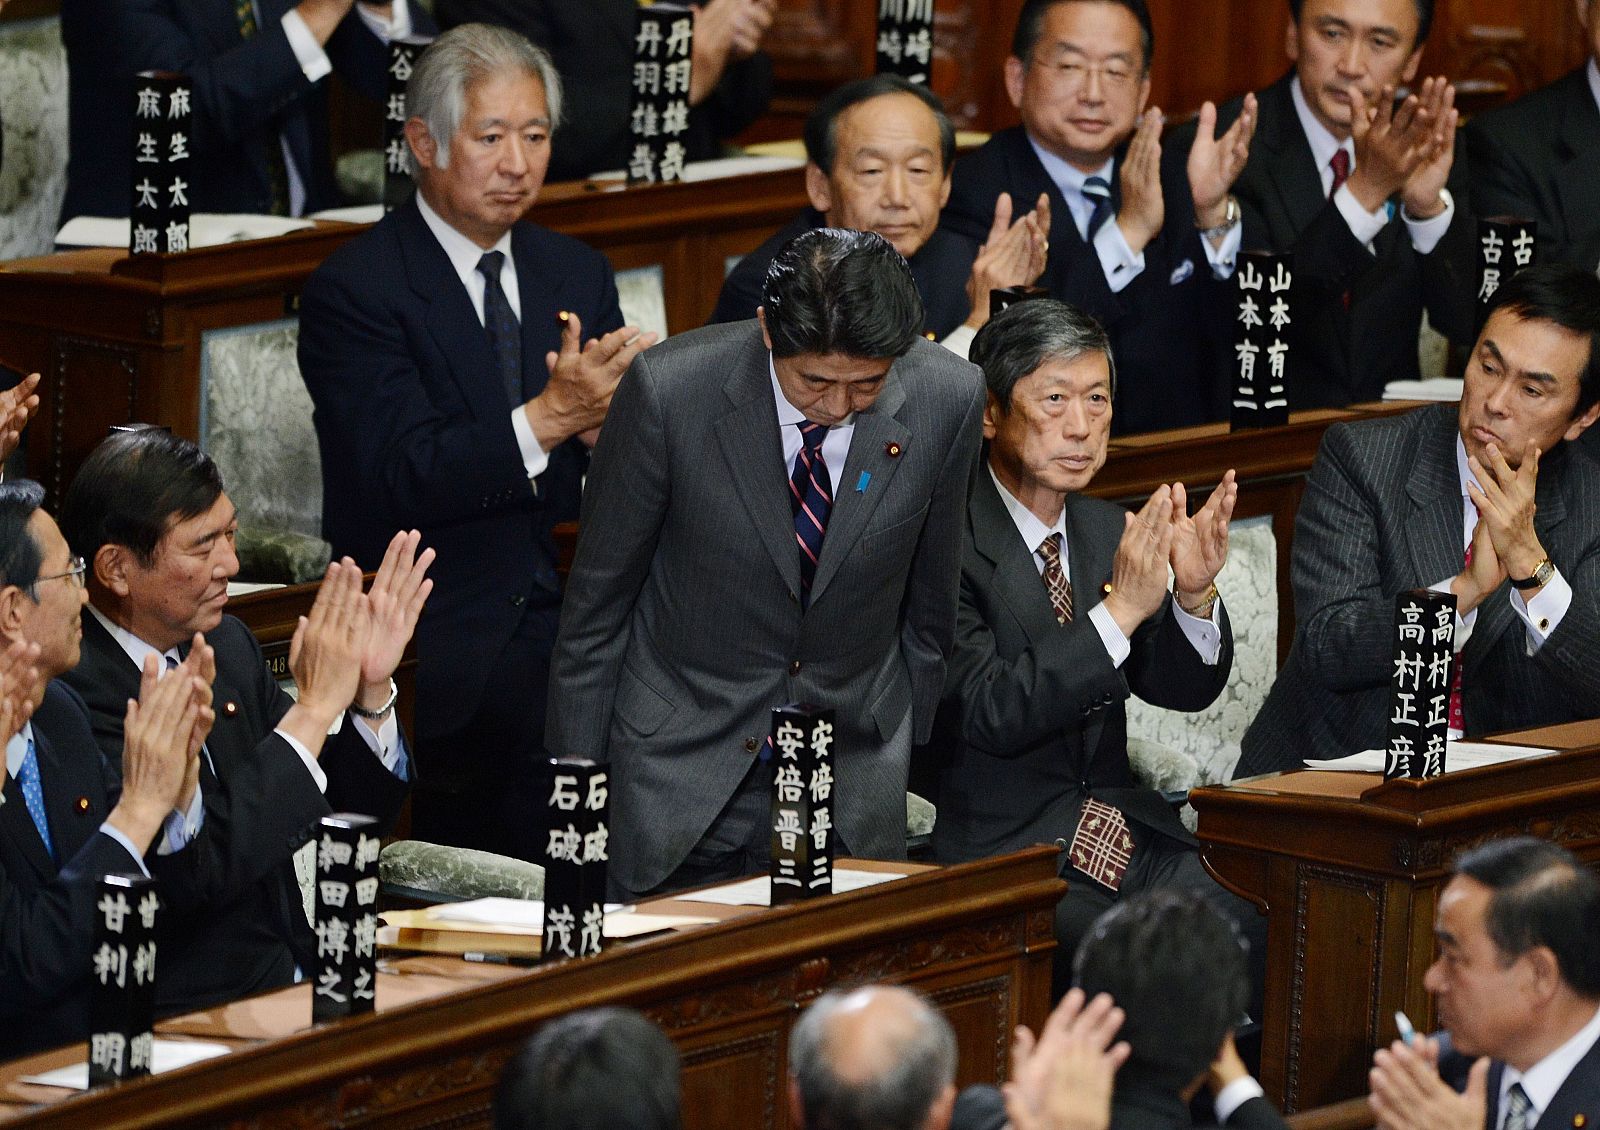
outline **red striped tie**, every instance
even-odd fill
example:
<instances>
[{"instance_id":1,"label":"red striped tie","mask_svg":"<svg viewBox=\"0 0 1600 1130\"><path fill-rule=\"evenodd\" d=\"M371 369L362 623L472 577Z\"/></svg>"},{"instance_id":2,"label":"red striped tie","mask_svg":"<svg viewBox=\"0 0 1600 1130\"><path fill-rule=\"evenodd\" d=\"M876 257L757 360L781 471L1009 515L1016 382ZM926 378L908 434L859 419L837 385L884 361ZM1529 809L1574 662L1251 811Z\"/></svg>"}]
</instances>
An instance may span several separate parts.
<instances>
[{"instance_id":1,"label":"red striped tie","mask_svg":"<svg viewBox=\"0 0 1600 1130\"><path fill-rule=\"evenodd\" d=\"M799 424L803 444L797 454L790 479L791 499L800 563L802 608L808 606L813 582L822 547L831 506L833 489L829 472L822 453L822 446L828 431L828 426L808 421Z\"/></svg>"}]
</instances>

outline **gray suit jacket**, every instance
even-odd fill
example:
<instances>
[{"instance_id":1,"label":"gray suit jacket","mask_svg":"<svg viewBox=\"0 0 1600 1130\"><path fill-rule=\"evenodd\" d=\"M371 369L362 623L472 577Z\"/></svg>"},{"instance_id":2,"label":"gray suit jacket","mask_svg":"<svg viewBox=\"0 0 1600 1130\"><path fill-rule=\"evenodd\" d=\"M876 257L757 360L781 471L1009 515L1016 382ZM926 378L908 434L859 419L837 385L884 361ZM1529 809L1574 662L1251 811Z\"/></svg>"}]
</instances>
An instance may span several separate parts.
<instances>
[{"instance_id":1,"label":"gray suit jacket","mask_svg":"<svg viewBox=\"0 0 1600 1130\"><path fill-rule=\"evenodd\" d=\"M843 852L896 859L904 853L904 794L912 733L925 738L937 703L954 630L962 514L977 458L983 397L978 371L941 348L921 341L893 367L873 409L858 415L847 466L834 474L836 498L807 610L800 607L798 555L766 350L754 321L692 330L640 355L621 383L593 458L553 666L546 744L554 755L591 757L611 763L611 875L620 887L638 893L659 885L686 856L750 769L770 727L770 709L791 702L810 702L836 709L836 826Z\"/></svg>"},{"instance_id":2,"label":"gray suit jacket","mask_svg":"<svg viewBox=\"0 0 1600 1130\"><path fill-rule=\"evenodd\" d=\"M1091 795L1122 810L1131 820L1190 845L1194 840L1159 792L1136 785L1128 760L1124 703L1132 692L1161 707L1202 710L1222 691L1232 664L1231 630L1222 616L1223 650L1217 665L1204 665L1166 604L1133 634L1128 661L1115 668L1088 614L1110 577L1126 511L1115 504L1079 495L1068 496L1065 520L1076 617L1065 629L1058 623L1029 548L1019 534L987 471L980 470L971 497L963 562L957 638L946 695L930 751L940 771L933 848L940 861L954 862L996 855L1075 834L1082 802Z\"/></svg>"},{"instance_id":3,"label":"gray suit jacket","mask_svg":"<svg viewBox=\"0 0 1600 1130\"><path fill-rule=\"evenodd\" d=\"M1455 576L1462 569L1462 498L1456 464L1457 408L1438 404L1392 419L1334 426L1324 436L1296 521L1292 566L1297 628L1291 652L1259 714L1245 735L1237 777L1299 766L1305 758L1330 758L1383 745L1391 668L1395 595ZM1463 713L1468 735L1593 717L1600 702L1600 466L1562 445L1541 459L1535 525L1541 542L1573 591L1572 607L1534 656L1526 655L1526 630L1510 604L1506 583L1479 607L1475 626L1463 653Z\"/></svg>"}]
</instances>

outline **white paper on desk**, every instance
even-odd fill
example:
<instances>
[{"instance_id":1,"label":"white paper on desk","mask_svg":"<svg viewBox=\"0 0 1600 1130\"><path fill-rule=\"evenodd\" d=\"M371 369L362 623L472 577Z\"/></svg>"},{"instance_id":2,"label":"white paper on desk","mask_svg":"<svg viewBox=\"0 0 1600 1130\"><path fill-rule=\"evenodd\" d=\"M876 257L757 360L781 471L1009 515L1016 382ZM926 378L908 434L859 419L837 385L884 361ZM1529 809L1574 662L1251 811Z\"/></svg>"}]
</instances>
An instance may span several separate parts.
<instances>
[{"instance_id":1,"label":"white paper on desk","mask_svg":"<svg viewBox=\"0 0 1600 1130\"><path fill-rule=\"evenodd\" d=\"M687 163L684 167L683 180L690 183L797 168L805 164L804 159L790 156L762 155L748 155L712 159ZM600 171L587 179L600 182L624 180L626 175L622 169Z\"/></svg>"},{"instance_id":2,"label":"white paper on desk","mask_svg":"<svg viewBox=\"0 0 1600 1130\"><path fill-rule=\"evenodd\" d=\"M1465 741L1447 741L1445 764L1447 773L1547 755L1558 751L1548 748ZM1383 750L1367 750L1341 758L1324 760L1308 760L1305 765L1309 769L1325 771L1384 772L1386 756Z\"/></svg>"},{"instance_id":3,"label":"white paper on desk","mask_svg":"<svg viewBox=\"0 0 1600 1130\"><path fill-rule=\"evenodd\" d=\"M769 906L771 902L771 876L757 876L752 878L699 891L672 896L675 900L701 902L737 906L743 905ZM833 871L832 894L842 894L906 877L903 873L893 873L837 868Z\"/></svg>"},{"instance_id":4,"label":"white paper on desk","mask_svg":"<svg viewBox=\"0 0 1600 1130\"><path fill-rule=\"evenodd\" d=\"M195 1041L178 1041L155 1038L153 1044L151 1072L157 1075L227 1054L231 1049L226 1045ZM82 1091L88 1090L88 1065L86 1061L37 1075L22 1076L19 1082Z\"/></svg>"},{"instance_id":5,"label":"white paper on desk","mask_svg":"<svg viewBox=\"0 0 1600 1130\"><path fill-rule=\"evenodd\" d=\"M308 219L334 221L352 223L375 223L382 219L385 213L383 204L363 204L325 209L308 215Z\"/></svg>"},{"instance_id":6,"label":"white paper on desk","mask_svg":"<svg viewBox=\"0 0 1600 1130\"><path fill-rule=\"evenodd\" d=\"M1415 400L1424 401L1455 402L1460 400L1463 392L1463 380L1459 378L1437 377L1420 380L1401 380L1388 383L1384 388L1382 399L1386 401L1406 401Z\"/></svg>"},{"instance_id":7,"label":"white paper on desk","mask_svg":"<svg viewBox=\"0 0 1600 1130\"><path fill-rule=\"evenodd\" d=\"M542 933L544 906L543 901L490 897L460 903L444 904L429 908L424 913L427 919L438 928L447 929L456 924L491 927L498 932L538 936ZM716 919L698 916L642 914L623 904L606 904L604 935L610 938L634 937L686 925L709 923Z\"/></svg>"},{"instance_id":8,"label":"white paper on desk","mask_svg":"<svg viewBox=\"0 0 1600 1130\"><path fill-rule=\"evenodd\" d=\"M314 227L313 220L268 215L195 213L190 217L189 248L200 248L247 240L273 237ZM61 246L127 248L130 243L130 221L126 218L111 218L79 216L67 222L56 235L56 243Z\"/></svg>"}]
</instances>

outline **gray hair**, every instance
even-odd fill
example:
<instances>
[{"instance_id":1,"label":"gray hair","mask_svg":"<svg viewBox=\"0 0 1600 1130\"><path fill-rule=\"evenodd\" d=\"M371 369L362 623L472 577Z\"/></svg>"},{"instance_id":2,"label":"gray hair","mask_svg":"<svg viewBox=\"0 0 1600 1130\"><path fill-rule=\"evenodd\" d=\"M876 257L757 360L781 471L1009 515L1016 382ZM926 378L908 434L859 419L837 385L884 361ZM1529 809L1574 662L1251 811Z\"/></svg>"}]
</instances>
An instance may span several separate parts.
<instances>
[{"instance_id":1,"label":"gray hair","mask_svg":"<svg viewBox=\"0 0 1600 1130\"><path fill-rule=\"evenodd\" d=\"M422 119L437 146L436 164L441 168L448 167L450 143L464 118L468 89L478 83L508 72L537 76L545 92L552 134L560 121L563 97L560 77L548 53L519 34L501 27L476 22L457 26L441 35L422 53L407 84L407 116ZM420 176L420 166L408 146L406 154L408 171L414 180Z\"/></svg>"},{"instance_id":2,"label":"gray hair","mask_svg":"<svg viewBox=\"0 0 1600 1130\"><path fill-rule=\"evenodd\" d=\"M1108 335L1097 319L1073 306L1053 299L1041 298L1017 302L989 320L976 334L969 351L969 359L982 369L988 389L1004 412L1010 411L1014 386L1049 360L1070 362L1088 353L1103 353L1110 371L1111 391L1115 395L1116 371Z\"/></svg>"},{"instance_id":3,"label":"gray hair","mask_svg":"<svg viewBox=\"0 0 1600 1130\"><path fill-rule=\"evenodd\" d=\"M921 995L903 987L871 986L852 991L832 990L811 1005L796 1024L789 1039L789 1069L800 1090L806 1130L919 1130L940 1095L954 1083L957 1055L955 1035L947 1019ZM910 1007L912 1020L908 1031L885 1031L877 1045L883 1049L890 1065L871 1079L841 1080L828 1048L831 1029L840 1012L867 994L887 993L903 998Z\"/></svg>"}]
</instances>

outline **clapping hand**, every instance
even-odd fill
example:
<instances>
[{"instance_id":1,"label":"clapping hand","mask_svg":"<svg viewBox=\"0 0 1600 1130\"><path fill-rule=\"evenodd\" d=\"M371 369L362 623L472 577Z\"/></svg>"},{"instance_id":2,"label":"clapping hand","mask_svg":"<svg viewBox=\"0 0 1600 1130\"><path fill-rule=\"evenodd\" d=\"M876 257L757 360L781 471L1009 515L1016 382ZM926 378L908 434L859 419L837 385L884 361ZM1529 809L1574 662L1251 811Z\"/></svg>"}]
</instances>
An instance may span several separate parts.
<instances>
[{"instance_id":1,"label":"clapping hand","mask_svg":"<svg viewBox=\"0 0 1600 1130\"><path fill-rule=\"evenodd\" d=\"M1197 224L1204 228L1218 227L1222 222L1224 208L1228 195L1248 161L1250 143L1257 124L1257 102L1254 94L1247 94L1240 115L1220 139L1215 134L1217 111L1214 103L1206 101L1201 108L1196 135L1188 158L1187 169Z\"/></svg>"},{"instance_id":2,"label":"clapping hand","mask_svg":"<svg viewBox=\"0 0 1600 1130\"><path fill-rule=\"evenodd\" d=\"M433 587L433 581L424 575L436 556L431 547L418 554L421 535L417 530L399 532L392 538L366 599L369 610L371 627L361 661L361 687L357 700L366 709L377 710L388 700L390 680L414 632L419 615Z\"/></svg>"},{"instance_id":3,"label":"clapping hand","mask_svg":"<svg viewBox=\"0 0 1600 1130\"><path fill-rule=\"evenodd\" d=\"M1478 1059L1470 1070L1465 1091L1459 1094L1439 1077L1437 1067L1438 1045L1435 1039L1422 1039L1414 1047L1398 1041L1376 1052L1369 1076L1370 1093L1368 1101L1382 1130L1481 1130L1486 1121L1487 1099L1486 1082L1490 1060L1486 1057Z\"/></svg>"},{"instance_id":4,"label":"clapping hand","mask_svg":"<svg viewBox=\"0 0 1600 1130\"><path fill-rule=\"evenodd\" d=\"M1129 146L1120 171L1121 205L1116 220L1131 250L1137 255L1155 238L1163 226L1165 217L1161 178L1161 135L1164 119L1159 108L1151 107L1146 110Z\"/></svg>"},{"instance_id":5,"label":"clapping hand","mask_svg":"<svg viewBox=\"0 0 1600 1130\"><path fill-rule=\"evenodd\" d=\"M40 374L34 373L25 378L12 388L0 393L0 464L9 458L19 444L22 433L32 415L38 408L40 400L36 390L40 381Z\"/></svg>"},{"instance_id":6,"label":"clapping hand","mask_svg":"<svg viewBox=\"0 0 1600 1130\"><path fill-rule=\"evenodd\" d=\"M1012 1049L1012 1080L1002 1087L1012 1130L1104 1130L1109 1125L1111 1096L1116 1072L1132 1051L1126 1042L1111 1044L1126 1015L1103 993L1086 1004L1082 989L1070 990L1050 1015L1037 1040L1025 1026L1016 1029Z\"/></svg>"},{"instance_id":7,"label":"clapping hand","mask_svg":"<svg viewBox=\"0 0 1600 1130\"><path fill-rule=\"evenodd\" d=\"M1159 609L1167 593L1169 562L1175 535L1172 488L1164 483L1150 497L1138 513L1125 514L1125 527L1115 554L1110 591L1103 603L1125 636L1131 637L1136 629Z\"/></svg>"},{"instance_id":8,"label":"clapping hand","mask_svg":"<svg viewBox=\"0 0 1600 1130\"><path fill-rule=\"evenodd\" d=\"M1001 193L997 199L990 233L974 260L967 284L967 293L971 313L965 324L975 329L985 324L989 316L991 290L1034 284L1043 272L1047 261L1050 207L1048 194L1040 194L1035 209L1012 221L1013 204L1009 193Z\"/></svg>"},{"instance_id":9,"label":"clapping hand","mask_svg":"<svg viewBox=\"0 0 1600 1130\"><path fill-rule=\"evenodd\" d=\"M7 742L21 730L31 716L38 687L39 672L36 663L40 653L39 644L17 639L0 651L0 743Z\"/></svg>"},{"instance_id":10,"label":"clapping hand","mask_svg":"<svg viewBox=\"0 0 1600 1130\"><path fill-rule=\"evenodd\" d=\"M1171 557L1175 595L1186 610L1204 602L1207 593L1226 562L1229 542L1229 523L1237 502L1238 490L1235 470L1229 469L1202 509L1192 517L1188 516L1186 492L1182 482L1174 484L1172 521L1174 529Z\"/></svg>"},{"instance_id":11,"label":"clapping hand","mask_svg":"<svg viewBox=\"0 0 1600 1130\"><path fill-rule=\"evenodd\" d=\"M301 617L290 645L289 667L299 690L298 703L281 719L279 727L302 743L314 755L319 754L328 730L354 699L360 684L362 663L371 629L371 609L362 591L362 572L352 559L346 557L330 564L308 617Z\"/></svg>"}]
</instances>

